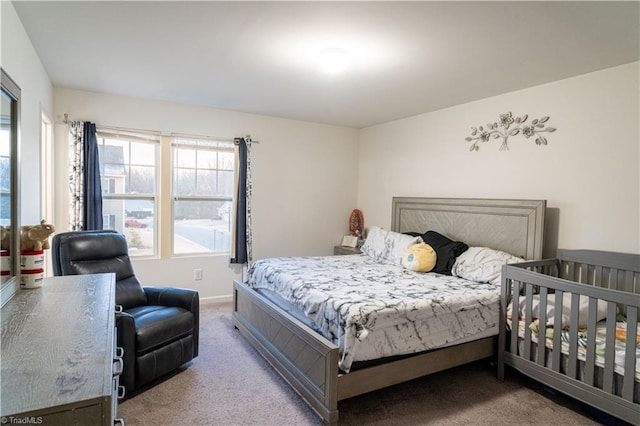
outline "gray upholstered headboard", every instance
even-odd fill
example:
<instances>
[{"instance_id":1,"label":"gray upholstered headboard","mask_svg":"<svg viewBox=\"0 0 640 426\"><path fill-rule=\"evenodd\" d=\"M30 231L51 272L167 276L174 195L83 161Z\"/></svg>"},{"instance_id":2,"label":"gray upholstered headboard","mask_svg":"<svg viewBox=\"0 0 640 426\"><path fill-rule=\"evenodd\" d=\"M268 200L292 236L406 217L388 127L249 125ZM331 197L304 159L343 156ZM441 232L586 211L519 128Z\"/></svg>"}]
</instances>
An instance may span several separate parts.
<instances>
[{"instance_id":1,"label":"gray upholstered headboard","mask_svg":"<svg viewBox=\"0 0 640 426\"><path fill-rule=\"evenodd\" d=\"M456 241L462 241L471 246L484 246L504 251L529 260L541 260L542 254L546 200L540 200L427 198L393 197L392 202L392 230L398 232L418 232L423 233L429 230L434 230Z\"/></svg>"}]
</instances>

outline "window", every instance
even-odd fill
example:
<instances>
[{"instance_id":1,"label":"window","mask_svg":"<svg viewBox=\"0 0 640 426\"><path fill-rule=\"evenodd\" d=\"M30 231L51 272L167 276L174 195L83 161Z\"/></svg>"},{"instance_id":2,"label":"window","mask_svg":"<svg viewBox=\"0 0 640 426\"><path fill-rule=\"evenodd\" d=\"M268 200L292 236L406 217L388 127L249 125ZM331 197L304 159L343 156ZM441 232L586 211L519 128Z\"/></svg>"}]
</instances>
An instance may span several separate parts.
<instances>
[{"instance_id":1,"label":"window","mask_svg":"<svg viewBox=\"0 0 640 426\"><path fill-rule=\"evenodd\" d=\"M114 178L103 178L101 182L102 193L105 194L113 194L117 191L115 191L116 185L116 179Z\"/></svg>"},{"instance_id":2,"label":"window","mask_svg":"<svg viewBox=\"0 0 640 426\"><path fill-rule=\"evenodd\" d=\"M233 142L186 136L182 135L164 136L157 134L98 128L97 135L99 148L103 206L103 229L116 229L127 236L131 256L158 256L163 257L204 254L229 253L231 248L232 205L234 184L235 148Z\"/></svg>"},{"instance_id":3,"label":"window","mask_svg":"<svg viewBox=\"0 0 640 426\"><path fill-rule=\"evenodd\" d=\"M111 132L107 130L98 129L97 133L100 161L100 166L103 196L103 217L107 219L102 226L106 229L114 229L126 235L128 241L130 256L149 256L157 254L156 246L155 215L158 198L158 189L157 158L160 142L160 135L140 134L129 132Z\"/></svg>"},{"instance_id":4,"label":"window","mask_svg":"<svg viewBox=\"0 0 640 426\"><path fill-rule=\"evenodd\" d=\"M103 229L108 230L115 230L115 216L114 214L110 214L104 215L103 213Z\"/></svg>"},{"instance_id":5,"label":"window","mask_svg":"<svg viewBox=\"0 0 640 426\"><path fill-rule=\"evenodd\" d=\"M172 254L219 253L229 252L231 245L231 218L234 181L234 170L235 156L233 143L229 142L181 137L173 137L172 142L172 211L173 223Z\"/></svg>"}]
</instances>

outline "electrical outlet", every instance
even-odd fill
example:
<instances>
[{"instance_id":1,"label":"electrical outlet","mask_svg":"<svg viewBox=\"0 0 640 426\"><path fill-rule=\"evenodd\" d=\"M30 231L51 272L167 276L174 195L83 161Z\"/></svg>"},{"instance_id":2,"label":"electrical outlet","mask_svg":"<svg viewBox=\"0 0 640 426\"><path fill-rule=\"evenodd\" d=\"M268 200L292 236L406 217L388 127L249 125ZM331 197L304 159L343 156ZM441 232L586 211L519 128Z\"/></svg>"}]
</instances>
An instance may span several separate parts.
<instances>
[{"instance_id":1,"label":"electrical outlet","mask_svg":"<svg viewBox=\"0 0 640 426\"><path fill-rule=\"evenodd\" d=\"M202 280L202 275L203 277L202 270L203 269L194 269L193 274L194 272L194 280Z\"/></svg>"}]
</instances>

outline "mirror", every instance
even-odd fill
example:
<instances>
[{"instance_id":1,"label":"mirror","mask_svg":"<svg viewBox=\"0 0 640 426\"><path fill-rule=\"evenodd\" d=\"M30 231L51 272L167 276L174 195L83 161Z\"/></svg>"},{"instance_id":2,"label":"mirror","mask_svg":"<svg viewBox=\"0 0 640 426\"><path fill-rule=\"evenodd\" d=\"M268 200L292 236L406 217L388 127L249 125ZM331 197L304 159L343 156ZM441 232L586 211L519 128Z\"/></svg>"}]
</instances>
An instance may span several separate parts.
<instances>
[{"instance_id":1,"label":"mirror","mask_svg":"<svg viewBox=\"0 0 640 426\"><path fill-rule=\"evenodd\" d=\"M0 107L0 293L1 305L5 304L13 295L19 286L20 276L19 235L19 216L18 155L20 124L20 89L4 70L0 69L1 76Z\"/></svg>"}]
</instances>

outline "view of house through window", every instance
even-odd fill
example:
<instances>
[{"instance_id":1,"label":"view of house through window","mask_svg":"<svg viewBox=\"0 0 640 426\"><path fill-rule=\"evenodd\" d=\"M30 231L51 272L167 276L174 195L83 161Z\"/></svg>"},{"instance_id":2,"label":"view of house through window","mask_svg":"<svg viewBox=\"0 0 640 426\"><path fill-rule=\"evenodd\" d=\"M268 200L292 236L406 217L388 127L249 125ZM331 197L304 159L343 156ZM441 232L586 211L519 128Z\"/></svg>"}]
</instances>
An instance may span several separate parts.
<instances>
[{"instance_id":1,"label":"view of house through window","mask_svg":"<svg viewBox=\"0 0 640 426\"><path fill-rule=\"evenodd\" d=\"M227 142L179 137L174 137L172 141L173 246L172 254L211 253L230 252L232 198L234 183L234 146L232 142Z\"/></svg>"},{"instance_id":2,"label":"view of house through window","mask_svg":"<svg viewBox=\"0 0 640 426\"><path fill-rule=\"evenodd\" d=\"M156 160L160 140L159 136L142 134L112 133L98 129L98 138L103 206L103 228L117 230L127 237L130 256L150 256L156 253L156 237L155 216L157 197L157 179Z\"/></svg>"},{"instance_id":3,"label":"view of house through window","mask_svg":"<svg viewBox=\"0 0 640 426\"><path fill-rule=\"evenodd\" d=\"M117 230L127 237L131 256L158 256L160 236L172 243L161 251L167 255L179 255L213 253L225 253L230 251L232 202L233 197L235 156L233 142L220 141L187 137L163 137L158 134L150 134L119 131L115 132L98 128L97 132L99 149L102 193L103 199L103 228ZM162 175L171 177L171 188L161 188ZM170 150L161 150L162 143L172 144ZM171 196L171 203L162 203L162 197ZM161 158L162 152L170 152L171 158ZM161 211L162 206L170 206L171 211ZM158 218L163 218L160 224Z\"/></svg>"}]
</instances>

